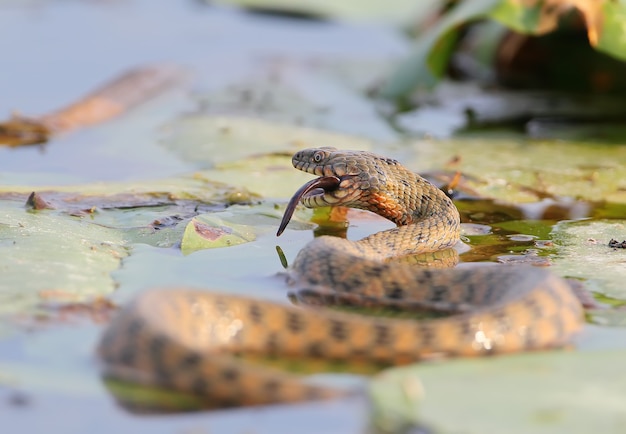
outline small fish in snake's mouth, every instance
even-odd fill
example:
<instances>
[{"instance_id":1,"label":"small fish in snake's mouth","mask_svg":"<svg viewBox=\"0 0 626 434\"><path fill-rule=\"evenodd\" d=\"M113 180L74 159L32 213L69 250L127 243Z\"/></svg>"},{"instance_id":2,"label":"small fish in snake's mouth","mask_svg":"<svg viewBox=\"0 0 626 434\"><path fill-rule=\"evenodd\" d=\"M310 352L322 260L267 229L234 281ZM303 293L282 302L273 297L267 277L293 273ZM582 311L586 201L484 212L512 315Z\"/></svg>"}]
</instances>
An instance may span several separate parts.
<instances>
[{"instance_id":1,"label":"small fish in snake's mouth","mask_svg":"<svg viewBox=\"0 0 626 434\"><path fill-rule=\"evenodd\" d=\"M303 197L322 196L325 192L334 190L339 187L341 180L335 176L324 176L311 180L298 189L289 202L286 208L277 232L277 236L281 235L285 229L295 211L296 207Z\"/></svg>"}]
</instances>

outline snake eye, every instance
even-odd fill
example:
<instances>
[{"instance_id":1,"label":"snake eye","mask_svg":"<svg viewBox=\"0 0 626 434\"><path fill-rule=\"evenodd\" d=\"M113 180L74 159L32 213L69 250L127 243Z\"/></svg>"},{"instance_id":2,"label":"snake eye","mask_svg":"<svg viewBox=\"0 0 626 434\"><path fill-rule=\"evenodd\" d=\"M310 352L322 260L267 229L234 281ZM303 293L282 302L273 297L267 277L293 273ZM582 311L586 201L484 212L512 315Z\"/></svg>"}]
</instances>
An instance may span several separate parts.
<instances>
[{"instance_id":1,"label":"snake eye","mask_svg":"<svg viewBox=\"0 0 626 434\"><path fill-rule=\"evenodd\" d=\"M313 156L312 158L315 163L317 163L321 162L324 156L324 153L321 151L317 151Z\"/></svg>"}]
</instances>

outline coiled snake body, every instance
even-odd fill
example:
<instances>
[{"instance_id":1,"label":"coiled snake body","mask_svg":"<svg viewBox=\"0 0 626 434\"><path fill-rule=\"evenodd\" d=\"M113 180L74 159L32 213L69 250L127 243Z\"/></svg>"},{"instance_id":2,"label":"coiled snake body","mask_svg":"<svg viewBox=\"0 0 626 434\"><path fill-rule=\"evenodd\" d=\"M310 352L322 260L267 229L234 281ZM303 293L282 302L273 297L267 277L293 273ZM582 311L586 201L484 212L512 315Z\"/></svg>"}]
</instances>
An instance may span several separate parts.
<instances>
[{"instance_id":1,"label":"coiled snake body","mask_svg":"<svg viewBox=\"0 0 626 434\"><path fill-rule=\"evenodd\" d=\"M303 382L300 377L250 363L237 355L248 354L293 357L318 357L334 360L366 360L388 363L404 363L434 356L475 356L562 347L582 325L582 306L565 281L542 268L497 265L441 270L417 268L391 259L424 252L437 252L454 245L459 239L459 213L443 192L396 161L366 152L320 148L301 151L292 157L295 168L320 176L306 185L294 196L281 226L282 232L298 200L310 207L341 205L371 210L395 222L398 226L355 242L328 236L317 237L296 256L290 275L303 288L327 298L345 298L355 303L370 304L377 300L396 306L439 307L458 313L450 316L422 321L363 316L335 311L282 305L243 297L182 289L153 290L140 295L114 319L101 340L98 351L104 363L106 375L121 380L191 392L205 398L213 405L246 405L330 397L342 392Z\"/></svg>"}]
</instances>

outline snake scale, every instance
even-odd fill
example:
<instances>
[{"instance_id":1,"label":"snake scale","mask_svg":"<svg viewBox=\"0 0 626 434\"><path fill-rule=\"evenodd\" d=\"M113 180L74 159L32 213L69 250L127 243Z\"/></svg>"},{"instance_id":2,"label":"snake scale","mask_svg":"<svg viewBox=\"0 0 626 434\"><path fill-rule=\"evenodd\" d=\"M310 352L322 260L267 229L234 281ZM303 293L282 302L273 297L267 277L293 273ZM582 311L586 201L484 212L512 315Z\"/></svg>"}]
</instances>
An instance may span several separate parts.
<instances>
[{"instance_id":1,"label":"snake scale","mask_svg":"<svg viewBox=\"0 0 626 434\"><path fill-rule=\"evenodd\" d=\"M279 232L285 227L298 201L308 207L343 206L372 210L396 223L398 227L377 233L356 242L329 236L318 237L301 249L290 270L291 279L302 289L329 301L335 298L366 305L380 301L394 306L441 307L457 313L446 317L418 320L367 316L328 309L282 305L251 298L185 289L161 289L143 292L114 318L97 347L107 376L119 380L194 393L215 406L241 406L324 398L345 392L303 381L299 376L253 363L241 355L324 358L329 360L368 361L398 364L439 356L478 356L553 348L566 345L583 323L582 305L565 281L544 269L527 266L490 265L439 270L414 267L393 258L448 249L459 241L460 215L451 200L439 189L394 160L366 152L318 148L299 151L292 157L295 168L319 176L301 188L289 204Z\"/></svg>"}]
</instances>

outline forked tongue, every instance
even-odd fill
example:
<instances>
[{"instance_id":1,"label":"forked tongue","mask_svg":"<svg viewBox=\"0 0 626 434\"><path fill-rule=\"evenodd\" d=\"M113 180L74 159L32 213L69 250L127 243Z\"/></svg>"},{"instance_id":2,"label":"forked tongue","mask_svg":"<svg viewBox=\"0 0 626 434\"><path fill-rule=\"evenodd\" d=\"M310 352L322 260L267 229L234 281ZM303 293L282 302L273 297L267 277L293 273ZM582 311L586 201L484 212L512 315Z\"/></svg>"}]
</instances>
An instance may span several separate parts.
<instances>
[{"instance_id":1,"label":"forked tongue","mask_svg":"<svg viewBox=\"0 0 626 434\"><path fill-rule=\"evenodd\" d=\"M340 182L339 178L332 176L327 177L320 177L312 180L300 187L290 200L287 206L277 232L277 237L282 234L290 220L298 204L303 197L313 190L320 188L325 190L328 189L333 189L337 188Z\"/></svg>"}]
</instances>

